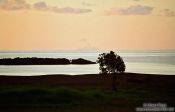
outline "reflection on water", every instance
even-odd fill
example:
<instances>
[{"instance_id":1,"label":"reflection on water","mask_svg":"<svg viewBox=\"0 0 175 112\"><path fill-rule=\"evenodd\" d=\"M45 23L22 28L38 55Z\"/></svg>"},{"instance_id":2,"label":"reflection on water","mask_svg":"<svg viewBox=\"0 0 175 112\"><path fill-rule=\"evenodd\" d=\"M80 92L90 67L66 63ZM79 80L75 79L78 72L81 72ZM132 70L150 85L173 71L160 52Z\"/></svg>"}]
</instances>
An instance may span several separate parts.
<instances>
[{"instance_id":1,"label":"reflection on water","mask_svg":"<svg viewBox=\"0 0 175 112\"><path fill-rule=\"evenodd\" d=\"M37 75L54 74L68 74L72 75L79 74L86 74L99 73L98 66L97 64L94 64L90 65L28 65L12 66L0 66L0 75Z\"/></svg>"},{"instance_id":2,"label":"reflection on water","mask_svg":"<svg viewBox=\"0 0 175 112\"><path fill-rule=\"evenodd\" d=\"M118 54L123 57L126 64L126 72L144 73L157 74L164 74L175 75L175 52L119 52ZM94 64L92 65L38 65L10 66L1 66L0 64L0 75L36 75L55 74L69 74L73 75L78 74L86 74L99 73L99 68L98 64ZM26 57L30 57L59 58L66 58L70 59L81 58L87 59L95 62L100 52L66 52L61 51L63 52L0 52L0 58L5 58Z\"/></svg>"},{"instance_id":3,"label":"reflection on water","mask_svg":"<svg viewBox=\"0 0 175 112\"><path fill-rule=\"evenodd\" d=\"M99 68L98 64L94 64L90 65L33 65L15 66L0 66L0 75L25 75L23 76L38 75L55 74L66 74L70 75L89 74L94 74L99 73ZM160 74L175 75L175 65L158 64L146 63L126 63L127 68L126 71L127 72L143 73L156 74Z\"/></svg>"}]
</instances>

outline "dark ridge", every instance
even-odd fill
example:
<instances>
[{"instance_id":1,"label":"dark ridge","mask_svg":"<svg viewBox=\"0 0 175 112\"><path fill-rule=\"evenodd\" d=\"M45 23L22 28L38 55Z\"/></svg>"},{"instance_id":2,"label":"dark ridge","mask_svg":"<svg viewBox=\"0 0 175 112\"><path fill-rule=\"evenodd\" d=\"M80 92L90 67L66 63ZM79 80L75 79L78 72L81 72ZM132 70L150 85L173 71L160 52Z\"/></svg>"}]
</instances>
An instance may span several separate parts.
<instances>
[{"instance_id":1,"label":"dark ridge","mask_svg":"<svg viewBox=\"0 0 175 112\"><path fill-rule=\"evenodd\" d=\"M106 75L108 76L97 74L91 74L73 75L75 76L68 75L58 74L54 74L52 75L32 76L1 76L0 74L0 87L20 85L24 86L25 85L41 86L52 87L65 86L69 86L77 88L84 88L92 86L92 87L111 88L110 84L111 85L113 80L113 76L111 75ZM175 92L174 90L175 80L175 75L170 75L148 74L128 73L121 73L121 74L117 76L117 83L119 84L118 88L121 89L133 89L142 91L143 90L151 90L151 92L154 91L163 90L165 93L167 90L171 90Z\"/></svg>"},{"instance_id":2,"label":"dark ridge","mask_svg":"<svg viewBox=\"0 0 175 112\"><path fill-rule=\"evenodd\" d=\"M95 64L95 62L93 62L83 59L73 59L72 62L74 63L71 63L71 61L65 58L38 58L34 57L30 58L20 58L19 57L12 59L13 58L8 58L0 59L0 65L60 65L75 64Z\"/></svg>"},{"instance_id":3,"label":"dark ridge","mask_svg":"<svg viewBox=\"0 0 175 112\"><path fill-rule=\"evenodd\" d=\"M19 57L12 59L10 58L0 59L0 65L50 65L65 64L70 64L70 61L68 59L62 58L52 59L54 58L34 58L36 57L30 58L20 58Z\"/></svg>"},{"instance_id":4,"label":"dark ridge","mask_svg":"<svg viewBox=\"0 0 175 112\"><path fill-rule=\"evenodd\" d=\"M96 64L96 63L91 61L80 58L76 59L72 59L71 63L74 64Z\"/></svg>"}]
</instances>

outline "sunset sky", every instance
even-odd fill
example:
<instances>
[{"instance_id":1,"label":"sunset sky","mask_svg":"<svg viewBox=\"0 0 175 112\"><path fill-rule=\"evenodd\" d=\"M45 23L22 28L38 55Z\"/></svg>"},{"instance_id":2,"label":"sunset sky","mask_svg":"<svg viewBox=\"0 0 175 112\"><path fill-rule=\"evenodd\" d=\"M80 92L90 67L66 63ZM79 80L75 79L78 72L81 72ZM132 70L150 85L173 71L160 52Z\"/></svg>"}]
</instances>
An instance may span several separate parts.
<instances>
[{"instance_id":1,"label":"sunset sky","mask_svg":"<svg viewBox=\"0 0 175 112\"><path fill-rule=\"evenodd\" d=\"M76 50L80 49L91 50L95 49L108 50L147 50L170 49L175 49L175 0L0 0L0 50Z\"/></svg>"}]
</instances>

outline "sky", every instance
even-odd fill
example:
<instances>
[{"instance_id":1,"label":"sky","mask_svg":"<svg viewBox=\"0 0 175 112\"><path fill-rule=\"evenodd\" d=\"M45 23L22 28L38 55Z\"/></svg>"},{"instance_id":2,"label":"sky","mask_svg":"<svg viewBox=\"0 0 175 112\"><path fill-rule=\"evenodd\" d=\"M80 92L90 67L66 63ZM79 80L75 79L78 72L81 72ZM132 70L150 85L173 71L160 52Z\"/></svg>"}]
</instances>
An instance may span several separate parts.
<instances>
[{"instance_id":1,"label":"sky","mask_svg":"<svg viewBox=\"0 0 175 112\"><path fill-rule=\"evenodd\" d=\"M152 50L171 49L175 49L175 0L0 0L0 50Z\"/></svg>"}]
</instances>

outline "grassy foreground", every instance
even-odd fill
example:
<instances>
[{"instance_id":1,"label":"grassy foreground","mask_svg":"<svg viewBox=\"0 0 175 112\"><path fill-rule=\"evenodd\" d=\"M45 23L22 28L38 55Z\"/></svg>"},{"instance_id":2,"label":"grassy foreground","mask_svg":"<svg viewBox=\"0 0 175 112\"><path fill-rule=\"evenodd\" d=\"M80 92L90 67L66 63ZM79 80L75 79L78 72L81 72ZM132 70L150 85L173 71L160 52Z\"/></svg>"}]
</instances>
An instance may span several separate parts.
<instances>
[{"instance_id":1,"label":"grassy foreground","mask_svg":"<svg viewBox=\"0 0 175 112\"><path fill-rule=\"evenodd\" d=\"M1 82L0 83L0 111L5 112L39 112L74 112L72 111L79 112L98 112L96 111L105 112L117 112L115 111L124 112L134 112L136 107L141 107L143 103L159 103L157 102L165 103L169 106L174 106L175 96L175 91L173 86L174 80L174 76L169 76L170 78L162 76L147 76L141 75L136 78L134 74L133 75L129 74L122 75L124 76L119 76L118 85L119 89L118 92L114 92L111 88L110 83L111 81L109 76L107 79L101 78L95 78L98 75L73 76L75 77L69 76L46 76L45 75L46 79L41 76L36 77L32 77L32 79L28 78L27 80L23 79L23 83L17 79L23 78L25 77L3 77L5 76L0 77ZM96 79L95 82L90 80L92 77ZM152 77L153 82L147 77ZM57 80L61 77L62 82ZM48 77L54 77L52 80ZM37 81L35 78L41 79ZM161 80L166 79L164 82ZM58 83L53 82L56 80ZM132 78L128 77L132 75ZM85 79L87 81L81 81ZM30 83L29 79L32 80ZM46 83L43 81L47 80Z\"/></svg>"}]
</instances>

